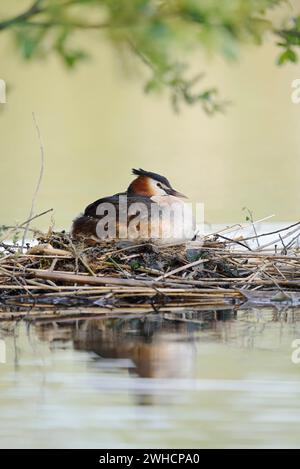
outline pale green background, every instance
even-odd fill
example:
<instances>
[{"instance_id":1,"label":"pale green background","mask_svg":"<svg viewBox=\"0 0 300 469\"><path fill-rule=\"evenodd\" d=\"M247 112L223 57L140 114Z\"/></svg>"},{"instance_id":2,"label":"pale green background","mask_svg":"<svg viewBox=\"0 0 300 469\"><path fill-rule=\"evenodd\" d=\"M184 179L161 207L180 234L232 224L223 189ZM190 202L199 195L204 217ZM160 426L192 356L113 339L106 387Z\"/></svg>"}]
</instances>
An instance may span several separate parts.
<instances>
[{"instance_id":1,"label":"pale green background","mask_svg":"<svg viewBox=\"0 0 300 469\"><path fill-rule=\"evenodd\" d=\"M262 48L246 47L241 51L240 63L227 64L220 60L211 60L200 56L196 58L195 68L207 71L206 85L219 85L222 96L232 100L233 104L225 116L207 117L199 107L184 108L180 115L173 114L167 96L147 96L143 94L143 69L125 65L115 49L97 36L101 33L91 32L80 33L77 39L84 42L92 51L93 59L73 72L68 72L54 56L48 61L27 64L20 59L9 33L2 32L0 38L0 77L11 86L7 104L1 105L0 120L1 175L0 194L0 224L7 224L26 219L39 170L39 147L31 113L36 112L44 141L46 153L45 173L37 204L38 211L54 207L56 228L68 228L73 217L89 203L97 198L126 188L131 179L130 173L131 167L141 167L167 175L176 188L190 196L192 200L205 202L206 222L221 222L242 221L246 218L241 208L246 205L253 209L256 219L275 213L276 219L285 221L299 219L300 119L300 106L291 103L291 81L300 77L300 67L291 65L280 68L274 64L279 51L274 45L275 39L270 37ZM4 17L21 10L30 3L24 0L1 1L0 16ZM46 228L50 220L50 215L36 222L36 226ZM292 2L295 14L300 12L300 0Z\"/></svg>"}]
</instances>

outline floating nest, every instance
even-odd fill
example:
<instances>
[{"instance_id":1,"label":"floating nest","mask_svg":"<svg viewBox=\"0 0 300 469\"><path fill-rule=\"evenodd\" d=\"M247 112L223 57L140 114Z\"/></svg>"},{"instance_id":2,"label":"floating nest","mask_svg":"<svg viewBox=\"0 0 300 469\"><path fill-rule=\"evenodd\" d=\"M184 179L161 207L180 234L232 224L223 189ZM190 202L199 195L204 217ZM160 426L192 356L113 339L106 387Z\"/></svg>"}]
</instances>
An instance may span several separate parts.
<instances>
[{"instance_id":1,"label":"floating nest","mask_svg":"<svg viewBox=\"0 0 300 469\"><path fill-rule=\"evenodd\" d=\"M216 309L239 307L243 304L277 304L295 306L300 305L300 253L298 247L299 223L278 231L249 237L229 238L224 232L211 234L200 240L183 244L163 245L149 243L129 244L125 242L102 243L92 246L74 242L66 232L50 232L46 235L39 234L35 240L21 250L20 243L1 243L0 272L0 319L23 317L61 317L77 310L77 315L90 315L107 313L160 311L166 308L179 309L207 308ZM261 246L261 240L274 234L278 237L271 243ZM282 241L288 235L293 239L287 244ZM279 250L277 242L279 238L282 242Z\"/></svg>"}]
</instances>

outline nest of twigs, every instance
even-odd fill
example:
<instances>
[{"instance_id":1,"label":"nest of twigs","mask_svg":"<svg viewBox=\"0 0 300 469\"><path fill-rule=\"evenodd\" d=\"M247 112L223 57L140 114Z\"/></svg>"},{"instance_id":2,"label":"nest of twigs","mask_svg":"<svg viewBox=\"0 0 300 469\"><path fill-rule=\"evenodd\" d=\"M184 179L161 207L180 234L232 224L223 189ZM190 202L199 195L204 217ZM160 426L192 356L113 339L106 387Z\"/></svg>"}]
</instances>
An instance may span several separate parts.
<instances>
[{"instance_id":1,"label":"nest of twigs","mask_svg":"<svg viewBox=\"0 0 300 469\"><path fill-rule=\"evenodd\" d=\"M80 314L116 310L136 311L159 310L168 306L175 308L193 308L206 307L216 308L233 307L250 301L256 303L285 303L298 306L300 294L300 255L295 244L288 246L283 244L280 250L274 244L265 248L252 248L246 239L233 239L218 233L187 244L163 245L147 243L129 244L124 242L102 243L92 246L74 242L66 232L50 233L46 235L40 235L35 243L22 250L19 244L2 244L0 263L0 301L1 309L0 318L28 314L28 310L33 311L33 315L57 315L68 308L79 308Z\"/></svg>"}]
</instances>

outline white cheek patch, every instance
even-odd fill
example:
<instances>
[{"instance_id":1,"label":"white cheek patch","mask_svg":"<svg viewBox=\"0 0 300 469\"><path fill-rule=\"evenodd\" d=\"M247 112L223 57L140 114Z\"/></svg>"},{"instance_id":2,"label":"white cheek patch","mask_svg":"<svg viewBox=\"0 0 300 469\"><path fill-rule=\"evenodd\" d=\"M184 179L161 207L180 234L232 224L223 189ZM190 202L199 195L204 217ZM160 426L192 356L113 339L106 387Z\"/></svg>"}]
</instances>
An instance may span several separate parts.
<instances>
[{"instance_id":1,"label":"white cheek patch","mask_svg":"<svg viewBox=\"0 0 300 469\"><path fill-rule=\"evenodd\" d=\"M151 199L154 202L160 205L161 206L172 206L170 207L177 205L184 205L184 202L180 199L170 195L164 195L163 197L159 196L152 196Z\"/></svg>"},{"instance_id":2,"label":"white cheek patch","mask_svg":"<svg viewBox=\"0 0 300 469\"><path fill-rule=\"evenodd\" d=\"M150 179L149 183L150 183L151 192L156 196L163 195L167 194L166 193L162 188L157 185L157 181Z\"/></svg>"}]
</instances>

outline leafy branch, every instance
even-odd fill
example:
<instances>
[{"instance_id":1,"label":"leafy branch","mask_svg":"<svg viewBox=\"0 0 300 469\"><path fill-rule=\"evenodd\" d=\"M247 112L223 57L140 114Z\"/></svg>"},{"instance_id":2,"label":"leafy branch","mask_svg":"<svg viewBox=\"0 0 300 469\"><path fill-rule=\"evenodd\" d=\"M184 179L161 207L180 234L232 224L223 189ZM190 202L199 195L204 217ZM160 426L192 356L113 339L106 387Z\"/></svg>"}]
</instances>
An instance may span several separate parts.
<instances>
[{"instance_id":1,"label":"leafy branch","mask_svg":"<svg viewBox=\"0 0 300 469\"><path fill-rule=\"evenodd\" d=\"M275 34L280 37L280 41L277 45L283 49L283 50L278 59L278 64L281 65L287 62L298 63L298 50L300 46L300 15L291 19L292 24L290 28L283 29L275 31Z\"/></svg>"},{"instance_id":2,"label":"leafy branch","mask_svg":"<svg viewBox=\"0 0 300 469\"><path fill-rule=\"evenodd\" d=\"M121 50L134 54L146 67L150 75L145 86L145 92L155 92L168 90L174 109L179 110L182 104L192 105L199 103L207 114L223 111L227 103L218 99L218 91L213 87L198 90L204 75L198 73L193 78L188 77L188 65L198 51L221 55L228 60L236 60L239 56L242 44L262 44L264 38L267 33L272 34L279 40L278 45L281 49L277 63L294 62L298 60L297 54L300 44L300 16L280 28L274 26L268 15L273 8L285 4L285 0L221 0L62 0L36 0L27 10L13 17L0 21L0 31L11 31L14 35L17 46L26 60L42 58L54 53L59 56L67 67L72 68L88 57L88 51L74 47L75 42L74 37L76 31L86 34L90 31L99 32L99 41L106 37Z\"/></svg>"}]
</instances>

